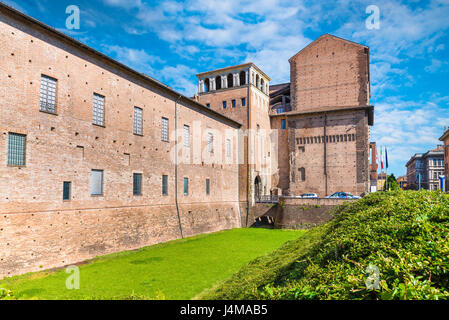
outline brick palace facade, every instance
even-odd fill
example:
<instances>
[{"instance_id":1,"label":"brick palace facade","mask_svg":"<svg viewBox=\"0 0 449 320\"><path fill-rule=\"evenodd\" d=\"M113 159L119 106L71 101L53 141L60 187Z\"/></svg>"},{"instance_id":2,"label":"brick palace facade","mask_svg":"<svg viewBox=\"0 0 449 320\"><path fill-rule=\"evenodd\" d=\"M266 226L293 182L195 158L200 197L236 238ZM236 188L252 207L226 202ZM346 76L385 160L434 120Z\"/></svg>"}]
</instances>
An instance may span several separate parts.
<instances>
[{"instance_id":1,"label":"brick palace facade","mask_svg":"<svg viewBox=\"0 0 449 320\"><path fill-rule=\"evenodd\" d=\"M373 124L373 107L369 105L369 55L367 47L325 34L291 59L291 83L279 86L270 86L271 78L252 63L197 74L199 93L192 99L178 93L169 87L114 60L34 19L0 3L0 201L0 277L73 264L99 255L137 248L196 234L249 226L249 212L261 196L273 194L298 194L314 191L323 197L337 191L346 191L361 195L369 192L369 126Z\"/></svg>"}]
</instances>

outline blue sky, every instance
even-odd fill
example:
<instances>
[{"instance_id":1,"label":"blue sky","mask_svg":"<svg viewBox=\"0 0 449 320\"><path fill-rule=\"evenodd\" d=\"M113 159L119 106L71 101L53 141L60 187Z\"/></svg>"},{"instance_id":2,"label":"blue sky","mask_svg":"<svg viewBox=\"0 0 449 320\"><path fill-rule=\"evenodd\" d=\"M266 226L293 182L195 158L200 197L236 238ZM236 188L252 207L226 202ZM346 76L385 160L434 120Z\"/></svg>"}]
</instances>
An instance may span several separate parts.
<instances>
[{"instance_id":1,"label":"blue sky","mask_svg":"<svg viewBox=\"0 0 449 320\"><path fill-rule=\"evenodd\" d=\"M289 82L289 68L288 59L309 43L324 33L329 33L370 46L371 56L372 103L375 107L375 125L371 131L371 140L388 147L390 167L389 172L394 172L397 176L405 173L405 164L412 154L429 150L440 144L438 140L449 123L449 0L412 1L342 0L338 1L214 0L158 1L134 0L33 0L4 0L2 1L122 62L161 81L190 96L197 92L196 73L245 62L254 62L272 78L272 84ZM68 5L77 5L81 11L81 24L79 30L67 30L65 23L68 16L65 12ZM367 29L365 22L369 15L365 12L368 5L376 5L380 10L380 29Z\"/></svg>"}]
</instances>

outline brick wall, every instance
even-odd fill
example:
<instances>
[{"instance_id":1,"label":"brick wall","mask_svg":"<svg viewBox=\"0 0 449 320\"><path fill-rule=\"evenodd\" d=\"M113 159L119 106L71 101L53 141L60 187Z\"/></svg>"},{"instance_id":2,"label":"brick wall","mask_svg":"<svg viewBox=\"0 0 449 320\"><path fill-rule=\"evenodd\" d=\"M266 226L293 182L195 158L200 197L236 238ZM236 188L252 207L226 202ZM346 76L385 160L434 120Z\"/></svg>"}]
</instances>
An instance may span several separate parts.
<instances>
[{"instance_id":1,"label":"brick wall","mask_svg":"<svg viewBox=\"0 0 449 320\"><path fill-rule=\"evenodd\" d=\"M176 93L153 83L33 24L1 9L0 14L0 60L0 173L0 277L73 263L102 254L135 248L180 237L175 200L175 166L173 161ZM232 139L232 158L238 158L237 124L182 98L178 110L179 161L177 181L180 213L185 236L231 228L240 226L238 166L236 161L222 162L219 156L225 154L224 137ZM39 112L39 94L42 73L57 79L57 115ZM8 132L26 134L26 165L22 167L7 167ZM92 125L93 93L105 95L105 127ZM104 191L102 196L91 196L90 177L92 168L104 170ZM143 110L143 135L133 135L133 110L136 105ZM133 173L142 173L142 196L133 196ZM164 142L161 138L161 116L169 119L170 142ZM192 139L190 148L183 147L183 125L190 125ZM63 181L70 181L72 186L70 201L62 201ZM214 155L207 152L207 134L212 129L215 133ZM168 196L162 196L162 175L168 175ZM183 189L184 176L189 178L189 194L184 196ZM206 195L206 179L210 179L210 195ZM201 137L199 144L194 142L194 137Z\"/></svg>"}]
</instances>

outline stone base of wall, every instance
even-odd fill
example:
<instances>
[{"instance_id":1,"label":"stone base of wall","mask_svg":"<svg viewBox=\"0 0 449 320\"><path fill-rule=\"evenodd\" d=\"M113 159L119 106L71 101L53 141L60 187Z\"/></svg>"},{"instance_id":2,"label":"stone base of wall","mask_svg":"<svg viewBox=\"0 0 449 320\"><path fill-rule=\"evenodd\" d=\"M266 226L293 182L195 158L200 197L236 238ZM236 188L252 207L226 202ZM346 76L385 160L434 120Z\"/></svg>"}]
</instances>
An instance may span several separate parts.
<instances>
[{"instance_id":1,"label":"stone base of wall","mask_svg":"<svg viewBox=\"0 0 449 320\"><path fill-rule=\"evenodd\" d=\"M168 206L149 206L85 210L6 214L0 215L0 278L74 264L101 255L128 250L132 250L147 246L180 238L181 236L176 208L173 204ZM215 203L213 204L192 204L179 206L184 237L188 237L193 235L241 227L239 207L238 203Z\"/></svg>"},{"instance_id":2,"label":"stone base of wall","mask_svg":"<svg viewBox=\"0 0 449 320\"><path fill-rule=\"evenodd\" d=\"M329 221L333 218L333 209L346 201L355 201L353 200L331 199L307 199L285 198L281 198L280 203L277 207L275 219L275 228L286 229L305 229L314 227L325 223Z\"/></svg>"}]
</instances>

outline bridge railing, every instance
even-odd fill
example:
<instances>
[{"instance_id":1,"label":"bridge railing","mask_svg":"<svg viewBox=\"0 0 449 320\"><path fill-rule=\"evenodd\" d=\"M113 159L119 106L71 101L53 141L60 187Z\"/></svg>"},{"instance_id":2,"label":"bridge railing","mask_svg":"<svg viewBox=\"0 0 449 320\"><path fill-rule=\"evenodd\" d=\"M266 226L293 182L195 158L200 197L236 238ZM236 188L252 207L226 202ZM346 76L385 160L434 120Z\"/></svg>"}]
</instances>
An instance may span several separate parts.
<instances>
[{"instance_id":1,"label":"bridge railing","mask_svg":"<svg viewBox=\"0 0 449 320\"><path fill-rule=\"evenodd\" d=\"M279 202L279 196L277 195L263 195L261 196L256 196L255 201L257 203L269 203L274 204Z\"/></svg>"}]
</instances>

